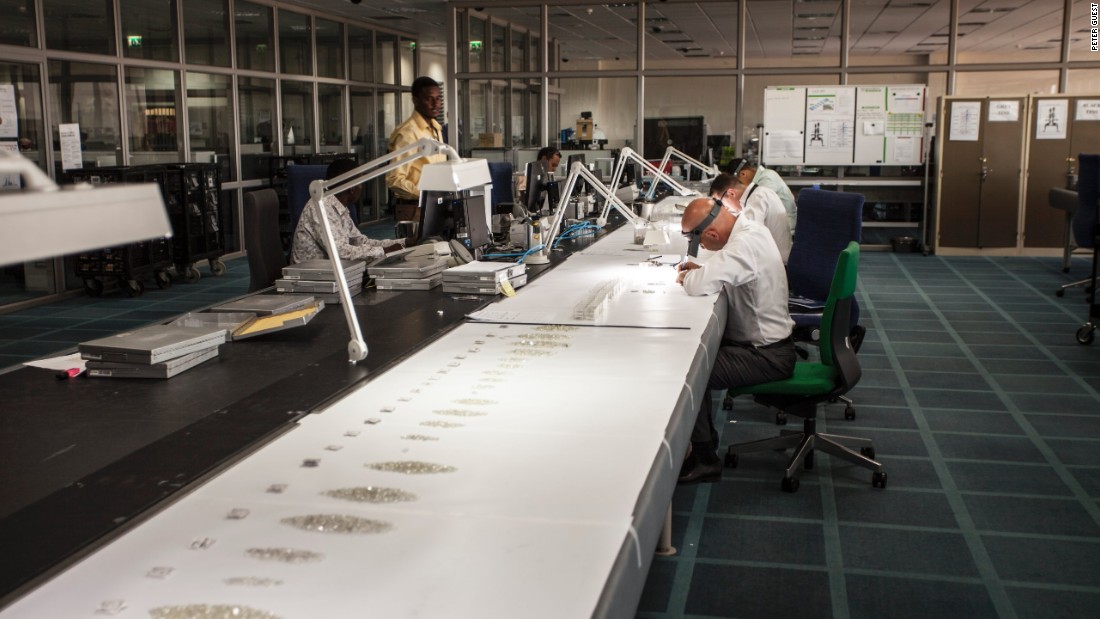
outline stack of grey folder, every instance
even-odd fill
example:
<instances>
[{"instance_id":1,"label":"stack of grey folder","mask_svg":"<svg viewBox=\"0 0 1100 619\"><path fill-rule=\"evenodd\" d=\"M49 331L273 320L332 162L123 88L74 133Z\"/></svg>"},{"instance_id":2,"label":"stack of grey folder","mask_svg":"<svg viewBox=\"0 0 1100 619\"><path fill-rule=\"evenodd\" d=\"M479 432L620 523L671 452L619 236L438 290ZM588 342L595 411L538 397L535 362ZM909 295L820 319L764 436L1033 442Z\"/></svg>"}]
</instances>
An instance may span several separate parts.
<instances>
[{"instance_id":1,"label":"stack of grey folder","mask_svg":"<svg viewBox=\"0 0 1100 619\"><path fill-rule=\"evenodd\" d=\"M448 293L475 294L500 294L506 281L514 289L525 285L527 280L526 265L506 262L488 262L475 261L452 268L443 273L443 292Z\"/></svg>"},{"instance_id":2,"label":"stack of grey folder","mask_svg":"<svg viewBox=\"0 0 1100 619\"><path fill-rule=\"evenodd\" d=\"M282 269L283 277L275 281L277 291L281 292L313 295L316 299L329 303L340 303L339 289L336 275L329 260L322 259L303 262L287 266ZM362 292L362 284L367 264L362 261L346 261L341 261L343 271L351 296L355 296Z\"/></svg>"},{"instance_id":3,"label":"stack of grey folder","mask_svg":"<svg viewBox=\"0 0 1100 619\"><path fill-rule=\"evenodd\" d=\"M82 343L78 347L90 377L139 378L169 378L218 356L219 346L227 340L227 329L211 327L184 327L169 325L155 325Z\"/></svg>"},{"instance_id":4,"label":"stack of grey folder","mask_svg":"<svg viewBox=\"0 0 1100 619\"><path fill-rule=\"evenodd\" d=\"M405 251L388 256L368 267L369 276L375 278L375 285L380 290L429 290L440 285L442 279L441 274L449 265L448 257L437 257L427 256L415 258L408 258Z\"/></svg>"}]
</instances>

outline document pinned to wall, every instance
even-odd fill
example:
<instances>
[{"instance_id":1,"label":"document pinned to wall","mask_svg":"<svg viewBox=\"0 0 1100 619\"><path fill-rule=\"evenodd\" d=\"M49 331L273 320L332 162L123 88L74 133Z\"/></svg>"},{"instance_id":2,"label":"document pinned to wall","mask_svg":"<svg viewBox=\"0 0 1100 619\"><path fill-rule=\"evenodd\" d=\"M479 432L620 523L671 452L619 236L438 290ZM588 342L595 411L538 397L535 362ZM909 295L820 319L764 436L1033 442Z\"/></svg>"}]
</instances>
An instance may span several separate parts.
<instances>
[{"instance_id":1,"label":"document pinned to wall","mask_svg":"<svg viewBox=\"0 0 1100 619\"><path fill-rule=\"evenodd\" d=\"M981 102L976 101L955 101L951 103L949 141L978 141L979 137L980 115Z\"/></svg>"},{"instance_id":2,"label":"document pinned to wall","mask_svg":"<svg viewBox=\"0 0 1100 619\"><path fill-rule=\"evenodd\" d=\"M6 190L17 189L21 188L21 176L18 174L0 173L0 191ZM0 152L7 152L19 154L18 145L16 142L0 142Z\"/></svg>"},{"instance_id":3,"label":"document pinned to wall","mask_svg":"<svg viewBox=\"0 0 1100 619\"><path fill-rule=\"evenodd\" d=\"M78 123L59 124L61 159L63 170L80 169L83 167L81 147L80 128Z\"/></svg>"},{"instance_id":4,"label":"document pinned to wall","mask_svg":"<svg viewBox=\"0 0 1100 619\"><path fill-rule=\"evenodd\" d=\"M888 108L890 113L918 113L923 115L925 106L925 95L926 91L924 86L889 86Z\"/></svg>"},{"instance_id":5,"label":"document pinned to wall","mask_svg":"<svg viewBox=\"0 0 1100 619\"><path fill-rule=\"evenodd\" d=\"M1066 139L1067 135L1068 105L1068 99L1040 99L1037 104L1036 121L1036 139Z\"/></svg>"},{"instance_id":6,"label":"document pinned to wall","mask_svg":"<svg viewBox=\"0 0 1100 619\"><path fill-rule=\"evenodd\" d=\"M1017 100L989 100L988 119L989 122L1017 122L1019 119L1019 112L1020 102Z\"/></svg>"},{"instance_id":7,"label":"document pinned to wall","mask_svg":"<svg viewBox=\"0 0 1100 619\"><path fill-rule=\"evenodd\" d=\"M18 109L16 103L14 85L8 84L0 84L0 139L8 138L11 139L18 138Z\"/></svg>"},{"instance_id":8,"label":"document pinned to wall","mask_svg":"<svg viewBox=\"0 0 1100 619\"><path fill-rule=\"evenodd\" d=\"M920 161L920 154L919 147L921 143L921 138L917 138L906 136L899 136L892 139L893 149L893 161Z\"/></svg>"},{"instance_id":9,"label":"document pinned to wall","mask_svg":"<svg viewBox=\"0 0 1100 619\"><path fill-rule=\"evenodd\" d=\"M1078 99L1076 103L1076 112L1075 117L1077 121L1100 121L1100 100L1096 99Z\"/></svg>"},{"instance_id":10,"label":"document pinned to wall","mask_svg":"<svg viewBox=\"0 0 1100 619\"><path fill-rule=\"evenodd\" d=\"M806 103L806 127L805 136L806 160L822 163L852 164L854 154L855 120L855 92L853 88L839 87L808 87Z\"/></svg>"},{"instance_id":11,"label":"document pinned to wall","mask_svg":"<svg viewBox=\"0 0 1100 619\"><path fill-rule=\"evenodd\" d=\"M779 130L766 133L764 146L769 164L802 163L802 132L791 130Z\"/></svg>"}]
</instances>

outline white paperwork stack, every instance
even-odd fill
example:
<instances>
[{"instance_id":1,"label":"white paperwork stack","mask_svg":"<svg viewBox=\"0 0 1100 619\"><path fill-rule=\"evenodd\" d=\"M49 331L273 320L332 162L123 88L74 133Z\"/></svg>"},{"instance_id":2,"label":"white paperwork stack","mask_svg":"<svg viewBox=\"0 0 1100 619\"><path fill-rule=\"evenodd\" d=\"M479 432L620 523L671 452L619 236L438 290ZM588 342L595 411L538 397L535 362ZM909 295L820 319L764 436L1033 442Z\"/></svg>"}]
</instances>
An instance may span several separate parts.
<instances>
[{"instance_id":1,"label":"white paperwork stack","mask_svg":"<svg viewBox=\"0 0 1100 619\"><path fill-rule=\"evenodd\" d=\"M92 377L136 378L169 378L217 356L219 345L227 340L227 329L214 327L183 327L167 325L155 325L132 331L126 332L82 343L78 347L82 358L87 360L88 375Z\"/></svg>"},{"instance_id":2,"label":"white paperwork stack","mask_svg":"<svg viewBox=\"0 0 1100 619\"><path fill-rule=\"evenodd\" d=\"M312 294L319 300L331 303L340 303L337 278L329 260L313 260L287 266L282 269L283 277L275 281L277 291L281 293ZM351 296L355 296L362 292L362 283L367 264L362 261L346 261L341 261L343 271Z\"/></svg>"},{"instance_id":3,"label":"white paperwork stack","mask_svg":"<svg viewBox=\"0 0 1100 619\"><path fill-rule=\"evenodd\" d=\"M451 268L443 272L443 291L447 293L478 294L500 294L505 281L509 283L513 289L525 285L527 280L526 265L503 262L488 262L474 261L466 264Z\"/></svg>"}]
</instances>

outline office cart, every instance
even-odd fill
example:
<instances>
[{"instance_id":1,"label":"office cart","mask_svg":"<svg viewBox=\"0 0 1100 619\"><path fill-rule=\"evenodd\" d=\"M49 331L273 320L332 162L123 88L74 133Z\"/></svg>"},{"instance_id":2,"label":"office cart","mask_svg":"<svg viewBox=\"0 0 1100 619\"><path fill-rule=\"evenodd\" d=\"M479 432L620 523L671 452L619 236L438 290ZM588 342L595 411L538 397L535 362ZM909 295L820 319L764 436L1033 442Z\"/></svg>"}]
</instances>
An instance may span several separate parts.
<instances>
[{"instance_id":1,"label":"office cart","mask_svg":"<svg viewBox=\"0 0 1100 619\"><path fill-rule=\"evenodd\" d=\"M106 279L117 279L119 288L132 297L140 296L145 290L144 280L152 278L160 289L172 286L172 279L167 271L173 264L170 241L164 238L147 241L80 253L73 258L75 275L83 279L84 289L90 296L97 297L103 293ZM65 173L64 181L68 183L86 182L92 184L137 183L160 182L161 175L157 166L128 167L123 166L72 170Z\"/></svg>"},{"instance_id":2,"label":"office cart","mask_svg":"<svg viewBox=\"0 0 1100 619\"><path fill-rule=\"evenodd\" d=\"M218 166L214 164L171 164L163 166L163 194L173 229L172 248L172 258L176 266L176 272L186 283L195 283L201 276L195 265L198 261L207 260L211 271L216 277L226 273L226 265L219 259L224 253L224 234L220 220L220 197L221 189Z\"/></svg>"}]
</instances>

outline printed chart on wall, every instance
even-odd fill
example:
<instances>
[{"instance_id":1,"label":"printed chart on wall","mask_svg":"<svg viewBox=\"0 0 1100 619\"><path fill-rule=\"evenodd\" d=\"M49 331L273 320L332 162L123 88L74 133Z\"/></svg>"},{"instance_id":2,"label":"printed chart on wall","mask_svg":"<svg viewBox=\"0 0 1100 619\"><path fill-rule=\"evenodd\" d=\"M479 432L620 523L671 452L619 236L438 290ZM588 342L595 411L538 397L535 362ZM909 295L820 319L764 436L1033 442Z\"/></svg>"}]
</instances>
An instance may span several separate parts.
<instances>
[{"instance_id":1,"label":"printed chart on wall","mask_svg":"<svg viewBox=\"0 0 1100 619\"><path fill-rule=\"evenodd\" d=\"M1063 139L1067 138L1068 104L1068 99L1050 99L1048 100L1039 100L1037 105L1036 122L1036 139Z\"/></svg>"},{"instance_id":2,"label":"printed chart on wall","mask_svg":"<svg viewBox=\"0 0 1100 619\"><path fill-rule=\"evenodd\" d=\"M847 86L773 87L765 90L765 134L763 160L766 165L802 164L811 165L918 165L924 161L924 130L926 107L926 87L922 85L898 86ZM795 138L801 138L798 144L800 152L793 152Z\"/></svg>"}]
</instances>

